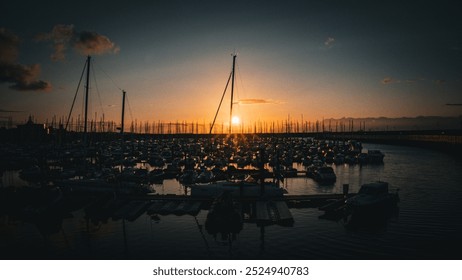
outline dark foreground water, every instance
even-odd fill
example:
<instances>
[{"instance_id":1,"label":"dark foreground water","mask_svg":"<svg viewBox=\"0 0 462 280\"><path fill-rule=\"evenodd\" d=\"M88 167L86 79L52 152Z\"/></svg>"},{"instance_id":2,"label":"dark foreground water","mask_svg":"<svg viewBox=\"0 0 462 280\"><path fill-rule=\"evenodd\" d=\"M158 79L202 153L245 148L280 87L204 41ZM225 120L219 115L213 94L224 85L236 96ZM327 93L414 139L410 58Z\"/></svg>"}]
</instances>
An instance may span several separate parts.
<instances>
[{"instance_id":1,"label":"dark foreground water","mask_svg":"<svg viewBox=\"0 0 462 280\"><path fill-rule=\"evenodd\" d=\"M53 233L47 233L36 224L22 221L12 221L3 215L0 220L0 258L5 259L460 259L462 250L462 160L434 151L408 147L364 144L365 149L379 149L385 153L385 163L381 165L350 166L346 165L334 166L338 181L333 186L320 186L310 179L302 177L285 180L285 184L290 194L342 193L342 184L350 183L350 192L356 192L361 184L377 180L388 181L392 190L398 187L401 200L398 213L390 217L365 223L351 223L351 218L335 221L318 218L323 214L316 208L290 208L295 222L291 227L276 225L258 226L254 223L244 223L243 228L233 241L208 234L204 227L208 210L201 210L197 216L185 215L181 216L171 215L160 216L154 220L145 213L133 222L109 219L106 223L92 223L86 220L84 210L76 210L70 216L63 219L58 230ZM169 180L155 187L158 193L183 193L182 186L175 180ZM3 182L16 180L5 175Z\"/></svg>"}]
</instances>

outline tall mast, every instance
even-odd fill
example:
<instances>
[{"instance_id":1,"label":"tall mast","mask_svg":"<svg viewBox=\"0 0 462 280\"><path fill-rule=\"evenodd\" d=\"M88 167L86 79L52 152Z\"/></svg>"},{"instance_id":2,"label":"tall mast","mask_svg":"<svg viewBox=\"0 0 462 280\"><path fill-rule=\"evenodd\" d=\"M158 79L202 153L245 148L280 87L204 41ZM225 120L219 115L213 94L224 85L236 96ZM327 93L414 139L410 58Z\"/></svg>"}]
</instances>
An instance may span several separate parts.
<instances>
[{"instance_id":1,"label":"tall mast","mask_svg":"<svg viewBox=\"0 0 462 280\"><path fill-rule=\"evenodd\" d=\"M231 93L231 98L230 111L229 128L229 132L231 135L232 129L232 120L233 102L234 87L235 71L235 66L236 54L233 54L233 59L232 72L232 76Z\"/></svg>"},{"instance_id":2,"label":"tall mast","mask_svg":"<svg viewBox=\"0 0 462 280\"><path fill-rule=\"evenodd\" d=\"M87 67L86 84L85 103L85 107L84 126L84 133L85 141L86 143L87 135L87 124L88 106L88 102L89 86L90 88L89 82L90 82L89 78L90 74L90 64L91 56L88 56L87 59Z\"/></svg>"},{"instance_id":3,"label":"tall mast","mask_svg":"<svg viewBox=\"0 0 462 280\"><path fill-rule=\"evenodd\" d=\"M122 107L122 112L121 129L121 133L123 136L124 130L124 123L125 107L125 100L126 94L125 90L121 91L123 92Z\"/></svg>"}]
</instances>

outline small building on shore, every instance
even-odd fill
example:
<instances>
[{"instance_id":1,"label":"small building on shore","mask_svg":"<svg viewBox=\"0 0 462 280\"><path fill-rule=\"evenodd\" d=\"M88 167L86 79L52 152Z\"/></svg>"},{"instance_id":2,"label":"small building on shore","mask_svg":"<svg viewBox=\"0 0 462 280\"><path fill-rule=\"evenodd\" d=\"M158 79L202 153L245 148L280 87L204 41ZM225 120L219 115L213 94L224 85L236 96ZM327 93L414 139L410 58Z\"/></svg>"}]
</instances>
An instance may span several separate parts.
<instances>
[{"instance_id":1,"label":"small building on shore","mask_svg":"<svg viewBox=\"0 0 462 280\"><path fill-rule=\"evenodd\" d=\"M47 135L47 131L44 124L38 124L34 123L31 116L30 115L28 120L25 124L19 125L17 125L17 140L23 142L41 142L45 140Z\"/></svg>"}]
</instances>

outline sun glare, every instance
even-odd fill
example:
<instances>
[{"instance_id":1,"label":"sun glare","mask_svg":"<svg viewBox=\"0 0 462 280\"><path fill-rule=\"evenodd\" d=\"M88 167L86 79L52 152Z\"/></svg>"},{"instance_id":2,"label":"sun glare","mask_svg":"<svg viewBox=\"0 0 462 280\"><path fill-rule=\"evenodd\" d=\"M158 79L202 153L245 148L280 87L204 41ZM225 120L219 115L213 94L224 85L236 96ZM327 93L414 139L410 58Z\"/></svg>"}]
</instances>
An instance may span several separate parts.
<instances>
[{"instance_id":1,"label":"sun glare","mask_svg":"<svg viewBox=\"0 0 462 280\"><path fill-rule=\"evenodd\" d=\"M231 120L232 124L235 125L239 125L240 123L240 118L237 116L233 116Z\"/></svg>"}]
</instances>

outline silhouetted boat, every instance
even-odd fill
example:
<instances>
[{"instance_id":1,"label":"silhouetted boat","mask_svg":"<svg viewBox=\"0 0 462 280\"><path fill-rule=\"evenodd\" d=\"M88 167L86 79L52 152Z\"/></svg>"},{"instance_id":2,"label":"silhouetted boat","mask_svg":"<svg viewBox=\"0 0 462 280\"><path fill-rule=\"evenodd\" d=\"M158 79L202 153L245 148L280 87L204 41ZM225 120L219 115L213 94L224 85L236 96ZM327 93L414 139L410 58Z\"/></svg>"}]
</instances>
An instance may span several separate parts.
<instances>
[{"instance_id":1,"label":"silhouetted boat","mask_svg":"<svg viewBox=\"0 0 462 280\"><path fill-rule=\"evenodd\" d=\"M313 174L313 179L317 182L321 184L331 184L335 182L336 180L336 176L332 167L328 166L323 166L316 169Z\"/></svg>"},{"instance_id":2,"label":"silhouetted boat","mask_svg":"<svg viewBox=\"0 0 462 280\"><path fill-rule=\"evenodd\" d=\"M371 214L375 214L381 212L386 212L390 210L398 204L399 200L398 193L389 193L388 187L388 183L386 182L377 181L377 182L370 183L362 185L357 195L347 199L345 203L346 203L346 207L354 213Z\"/></svg>"},{"instance_id":3,"label":"silhouetted boat","mask_svg":"<svg viewBox=\"0 0 462 280\"><path fill-rule=\"evenodd\" d=\"M43 178L43 174L44 175L40 167L36 165L23 169L19 172L20 179L21 178L27 181L38 181Z\"/></svg>"},{"instance_id":4,"label":"silhouetted boat","mask_svg":"<svg viewBox=\"0 0 462 280\"><path fill-rule=\"evenodd\" d=\"M385 155L379 150L368 150L367 157L368 155L368 163L378 164L383 163L383 160Z\"/></svg>"},{"instance_id":5,"label":"silhouetted boat","mask_svg":"<svg viewBox=\"0 0 462 280\"><path fill-rule=\"evenodd\" d=\"M237 234L242 230L243 226L243 221L241 212L239 208L239 204L237 204L233 201L232 196L230 192L223 192L222 194L215 198L211 206L205 222L205 227L208 233L216 237L217 234L221 234L222 240L234 240Z\"/></svg>"}]
</instances>

